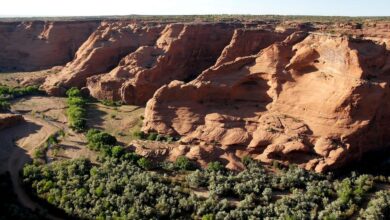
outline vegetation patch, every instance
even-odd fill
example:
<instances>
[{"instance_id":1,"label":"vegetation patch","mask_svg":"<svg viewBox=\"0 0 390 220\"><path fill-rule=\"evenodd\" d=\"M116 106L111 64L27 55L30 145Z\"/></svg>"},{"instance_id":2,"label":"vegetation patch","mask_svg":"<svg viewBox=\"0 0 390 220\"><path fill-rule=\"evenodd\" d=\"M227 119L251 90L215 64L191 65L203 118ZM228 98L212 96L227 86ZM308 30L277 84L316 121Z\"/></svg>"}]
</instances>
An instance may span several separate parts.
<instances>
[{"instance_id":1,"label":"vegetation patch","mask_svg":"<svg viewBox=\"0 0 390 220\"><path fill-rule=\"evenodd\" d=\"M86 101L81 94L80 90L76 88L71 88L65 93L68 97L67 101L68 105L67 113L69 126L74 130L78 132L80 132L85 131L86 127L86 111L85 107L86 105Z\"/></svg>"},{"instance_id":2,"label":"vegetation patch","mask_svg":"<svg viewBox=\"0 0 390 220\"><path fill-rule=\"evenodd\" d=\"M105 132L100 131L96 129L90 129L87 133L86 135L88 143L88 147L92 150L101 152L104 156L111 156L118 157L122 156L124 150L121 146L117 146L117 139L113 136Z\"/></svg>"},{"instance_id":3,"label":"vegetation patch","mask_svg":"<svg viewBox=\"0 0 390 220\"><path fill-rule=\"evenodd\" d=\"M59 138L63 138L65 135L64 131L62 130L61 130L49 136L43 144L39 146L35 149L33 155L33 159L36 161L34 162L45 163L47 162L47 157L46 157L48 149L51 148L56 148L59 143Z\"/></svg>"},{"instance_id":4,"label":"vegetation patch","mask_svg":"<svg viewBox=\"0 0 390 220\"><path fill-rule=\"evenodd\" d=\"M101 103L106 106L117 107L121 106L122 104L122 102L121 101L105 100L100 100Z\"/></svg>"},{"instance_id":5,"label":"vegetation patch","mask_svg":"<svg viewBox=\"0 0 390 220\"><path fill-rule=\"evenodd\" d=\"M169 135L159 134L155 132L145 133L139 130L137 130L133 132L133 137L136 139L154 141L165 142L170 143L176 141L178 141L180 138Z\"/></svg>"},{"instance_id":6,"label":"vegetation patch","mask_svg":"<svg viewBox=\"0 0 390 220\"><path fill-rule=\"evenodd\" d=\"M207 169L198 169L194 171L180 172L179 176L170 176L156 168L155 163L147 159L130 153L122 152L120 157L111 155L101 158L100 164L95 165L84 159L54 162L48 165L27 165L23 171L24 182L31 187L36 195L73 216L88 219L248 219L348 219L354 216L364 219L378 219L382 216L388 216L389 199L388 192L378 192L366 208L361 208L375 188L377 183L372 175L358 175L353 173L343 178L333 178L331 174L323 175L306 171L295 166L282 167L276 172L271 172L260 164L253 161L247 161L247 169L239 173L226 170L218 163L211 163ZM173 165L187 170L187 160L181 157ZM111 142L110 138L97 138L103 143ZM208 193L203 196L199 196L194 192L200 190ZM154 171L146 171L153 167Z\"/></svg>"},{"instance_id":7,"label":"vegetation patch","mask_svg":"<svg viewBox=\"0 0 390 220\"><path fill-rule=\"evenodd\" d=\"M6 86L0 86L0 111L4 111L9 110L10 106L10 102L11 100L25 96L32 95L38 95L44 93L36 86L29 86L21 88L14 88Z\"/></svg>"}]
</instances>

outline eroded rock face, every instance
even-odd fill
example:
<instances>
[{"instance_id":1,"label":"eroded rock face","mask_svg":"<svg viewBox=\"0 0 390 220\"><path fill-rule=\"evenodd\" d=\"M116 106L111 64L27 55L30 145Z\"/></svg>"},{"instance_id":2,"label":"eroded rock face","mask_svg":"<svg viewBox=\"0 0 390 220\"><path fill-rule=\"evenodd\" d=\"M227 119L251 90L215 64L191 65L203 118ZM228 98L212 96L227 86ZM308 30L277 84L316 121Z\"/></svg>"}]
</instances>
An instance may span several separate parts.
<instances>
[{"instance_id":1,"label":"eroded rock face","mask_svg":"<svg viewBox=\"0 0 390 220\"><path fill-rule=\"evenodd\" d=\"M273 43L282 41L288 36L285 32L281 32L283 33L261 29L236 29L232 38L229 44L225 47L220 56L214 66L218 66L224 63L235 60L237 58L245 56L253 55L257 53L261 50L269 46Z\"/></svg>"},{"instance_id":2,"label":"eroded rock face","mask_svg":"<svg viewBox=\"0 0 390 220\"><path fill-rule=\"evenodd\" d=\"M105 73L117 66L121 58L134 51L141 46L153 45L160 33L163 27L160 25L149 25L139 24L135 22L103 22L91 36L83 44L77 51L75 59L68 63L59 74L48 77L42 87L49 95L63 95L67 88L74 87L78 87L80 88L86 85L86 81L88 77L98 74Z\"/></svg>"},{"instance_id":3,"label":"eroded rock face","mask_svg":"<svg viewBox=\"0 0 390 220\"><path fill-rule=\"evenodd\" d=\"M389 131L386 121L390 120L388 99L390 64L389 53L385 45L366 40L359 40L344 36L334 36L323 34L315 34L295 33L282 42L276 43L260 51L257 55L240 58L206 70L196 79L188 83L176 81L160 88L148 102L146 109L143 131L153 131L182 136L182 141L189 143L204 143L215 146L227 153L233 154L238 157L250 153L254 158L266 162L276 161L297 163L306 168L320 172L341 166L360 157L366 152L389 145L390 137L387 135Z\"/></svg>"},{"instance_id":4,"label":"eroded rock face","mask_svg":"<svg viewBox=\"0 0 390 220\"><path fill-rule=\"evenodd\" d=\"M170 24L162 31L161 35L154 46L144 46L139 48L122 59L117 67L107 74L95 76L88 79L87 85L93 96L99 99L121 100L125 103L132 104L145 104L153 95L155 91L163 85L175 80L179 80L188 81L194 78L201 72L215 63L221 52L231 39L234 29L236 25L224 24Z\"/></svg>"},{"instance_id":5,"label":"eroded rock face","mask_svg":"<svg viewBox=\"0 0 390 220\"><path fill-rule=\"evenodd\" d=\"M44 69L59 65L63 65L72 60L77 50L80 46L99 25L100 21L76 22L52 22L35 21L31 22L0 22L0 71L31 71Z\"/></svg>"},{"instance_id":6,"label":"eroded rock face","mask_svg":"<svg viewBox=\"0 0 390 220\"><path fill-rule=\"evenodd\" d=\"M6 128L14 126L24 121L24 120L23 116L18 114L0 113L0 130Z\"/></svg>"}]
</instances>

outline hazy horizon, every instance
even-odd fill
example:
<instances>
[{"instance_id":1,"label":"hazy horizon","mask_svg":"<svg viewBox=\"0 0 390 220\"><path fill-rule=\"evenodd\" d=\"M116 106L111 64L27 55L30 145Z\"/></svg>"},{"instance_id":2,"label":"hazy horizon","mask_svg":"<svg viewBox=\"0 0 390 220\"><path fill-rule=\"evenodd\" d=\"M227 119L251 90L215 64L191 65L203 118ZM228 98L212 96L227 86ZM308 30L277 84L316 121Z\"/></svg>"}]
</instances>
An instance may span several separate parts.
<instances>
[{"instance_id":1,"label":"hazy horizon","mask_svg":"<svg viewBox=\"0 0 390 220\"><path fill-rule=\"evenodd\" d=\"M203 0L193 1L173 0L169 1L147 0L139 1L113 0L109 1L97 0L72 0L56 2L48 0L7 0L2 3L0 10L0 17L50 17L95 16L114 16L137 15L198 15L221 14L254 15L275 15L310 16L328 16L375 17L390 16L390 1L386 0L374 0L370 1L358 0L346 0L342 1L336 0L321 0L317 1L305 0L240 0L217 0L211 1Z\"/></svg>"}]
</instances>

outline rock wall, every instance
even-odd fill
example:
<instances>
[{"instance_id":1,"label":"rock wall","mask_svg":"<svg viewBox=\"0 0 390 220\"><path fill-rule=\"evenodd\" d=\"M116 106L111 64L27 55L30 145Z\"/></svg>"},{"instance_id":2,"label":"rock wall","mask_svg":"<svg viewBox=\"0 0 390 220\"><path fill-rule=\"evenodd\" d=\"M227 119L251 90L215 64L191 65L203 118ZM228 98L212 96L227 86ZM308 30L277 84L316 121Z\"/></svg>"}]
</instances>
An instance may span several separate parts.
<instances>
[{"instance_id":1,"label":"rock wall","mask_svg":"<svg viewBox=\"0 0 390 220\"><path fill-rule=\"evenodd\" d=\"M144 46L139 48L122 59L117 67L107 74L100 75L89 78L87 84L92 96L102 99L120 100L128 104L138 104L143 105L152 97L155 91L163 85L175 80L179 80L188 81L194 78L205 69L215 63L221 52L231 39L235 25L221 24L169 24L162 32L159 38L154 46Z\"/></svg>"},{"instance_id":2,"label":"rock wall","mask_svg":"<svg viewBox=\"0 0 390 220\"><path fill-rule=\"evenodd\" d=\"M224 63L235 60L237 58L250 55L253 55L257 53L262 49L267 47L273 43L284 40L288 35L286 32L277 32L268 30L260 29L236 29L232 38L229 44L225 47L215 65L218 66Z\"/></svg>"},{"instance_id":3,"label":"rock wall","mask_svg":"<svg viewBox=\"0 0 390 220\"><path fill-rule=\"evenodd\" d=\"M88 77L109 71L115 67L124 56L134 51L141 46L153 45L163 27L160 25L153 26L144 24L139 24L135 22L103 22L97 29L83 44L78 50L74 59L66 65L60 73L52 76L48 77L42 87L44 89L51 95L63 95L67 88L74 87L82 87L86 85L86 81Z\"/></svg>"},{"instance_id":4,"label":"rock wall","mask_svg":"<svg viewBox=\"0 0 390 220\"><path fill-rule=\"evenodd\" d=\"M0 22L0 71L31 71L44 69L59 65L63 65L72 60L77 50L80 46L99 25L100 21L76 22L55 22L34 21L30 22Z\"/></svg>"},{"instance_id":5,"label":"rock wall","mask_svg":"<svg viewBox=\"0 0 390 220\"><path fill-rule=\"evenodd\" d=\"M390 139L388 135L389 130L387 124L390 119L388 98L389 90L388 86L390 65L389 52L383 44L377 44L371 41L354 39L346 36L334 36L322 34L295 33L282 42L276 43L260 51L257 55L240 58L206 70L196 79L188 83L176 81L160 88L147 104L143 130L182 136L182 141L190 144L213 145L215 150L235 154L237 159L246 153L261 161L268 162L275 160L297 163L306 168L320 172L341 166L362 156L365 152L388 146ZM237 161L231 160L227 165L234 168Z\"/></svg>"}]
</instances>

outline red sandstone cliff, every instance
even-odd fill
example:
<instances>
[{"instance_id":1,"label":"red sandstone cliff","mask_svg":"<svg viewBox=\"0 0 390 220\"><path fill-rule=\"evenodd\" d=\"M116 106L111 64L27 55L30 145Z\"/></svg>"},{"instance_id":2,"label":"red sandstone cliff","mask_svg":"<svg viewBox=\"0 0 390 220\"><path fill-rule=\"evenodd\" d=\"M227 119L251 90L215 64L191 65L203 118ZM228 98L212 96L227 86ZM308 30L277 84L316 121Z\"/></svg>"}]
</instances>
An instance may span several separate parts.
<instances>
[{"instance_id":1,"label":"red sandstone cliff","mask_svg":"<svg viewBox=\"0 0 390 220\"><path fill-rule=\"evenodd\" d=\"M96 28L100 22L96 21L80 22L53 22L33 21L31 22L0 22L0 71L30 71L44 69L59 65L63 65L73 59L75 53L80 46Z\"/></svg>"},{"instance_id":2,"label":"red sandstone cliff","mask_svg":"<svg viewBox=\"0 0 390 220\"><path fill-rule=\"evenodd\" d=\"M81 87L85 86L87 78L94 75L104 73L110 70L116 66L122 57L134 51L141 46L153 45L159 34L162 28L160 25L152 26L128 22L103 22L97 29L78 50L74 59L66 65L60 73L52 76L48 77L42 87L51 95L62 95L67 88L74 87Z\"/></svg>"},{"instance_id":3,"label":"red sandstone cliff","mask_svg":"<svg viewBox=\"0 0 390 220\"><path fill-rule=\"evenodd\" d=\"M146 46L138 48L136 51L123 58L117 67L107 74L89 78L87 85L91 93L91 95L99 99L108 99L119 100L129 104L145 104L153 95L156 90L163 85L168 83L173 80L182 80L187 81L194 78L205 69L214 64L223 49L229 42L234 30L234 26L223 24L172 24L165 27L154 46Z\"/></svg>"},{"instance_id":4,"label":"red sandstone cliff","mask_svg":"<svg viewBox=\"0 0 390 220\"><path fill-rule=\"evenodd\" d=\"M267 47L273 43L284 40L288 35L284 32L282 33L260 29L236 29L232 38L229 44L225 47L215 65L218 66L229 61L232 61L236 59L244 56L253 55L257 53L262 49Z\"/></svg>"},{"instance_id":5,"label":"red sandstone cliff","mask_svg":"<svg viewBox=\"0 0 390 220\"><path fill-rule=\"evenodd\" d=\"M389 53L384 45L375 44L373 41L357 40L347 37L318 34L307 34L299 33L293 35L281 43L276 43L266 48L256 55L235 60L206 70L196 79L188 83L176 81L159 89L147 105L143 130L181 135L184 142L213 144L226 152L242 156L244 151L265 162L273 160L298 163L307 168L322 171L340 166L351 160L361 157L363 153L387 145L389 141L387 121L390 120L388 96L389 68L390 64Z\"/></svg>"}]
</instances>

